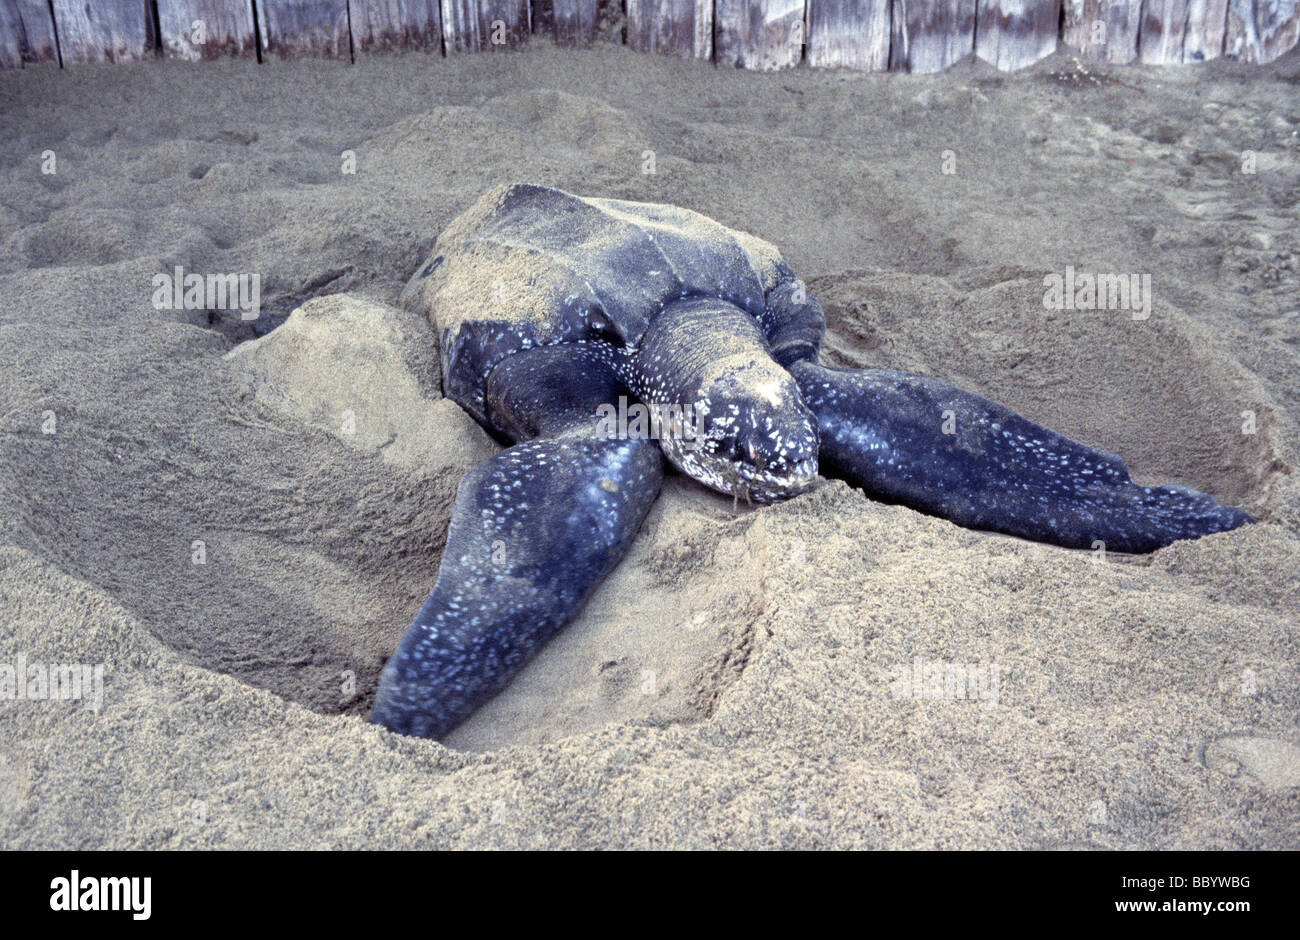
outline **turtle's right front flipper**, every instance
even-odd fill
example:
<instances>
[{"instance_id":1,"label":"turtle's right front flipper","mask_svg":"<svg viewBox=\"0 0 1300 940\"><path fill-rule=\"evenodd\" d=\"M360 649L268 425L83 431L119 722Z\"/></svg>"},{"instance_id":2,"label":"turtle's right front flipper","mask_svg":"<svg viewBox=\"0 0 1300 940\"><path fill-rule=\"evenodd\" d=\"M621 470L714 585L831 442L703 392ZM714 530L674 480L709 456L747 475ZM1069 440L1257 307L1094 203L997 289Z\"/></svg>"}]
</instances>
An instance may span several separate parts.
<instances>
[{"instance_id":1,"label":"turtle's right front flipper","mask_svg":"<svg viewBox=\"0 0 1300 940\"><path fill-rule=\"evenodd\" d=\"M890 370L836 370L802 360L791 367L805 401L819 420L821 471L843 478L874 495L973 528L994 531L1073 548L1104 547L1125 552L1148 552L1177 541L1233 529L1251 520L1235 507L1219 505L1211 496L1179 485L1143 486L1134 483L1120 457L1077 442L1023 418L999 404L936 379Z\"/></svg>"},{"instance_id":2,"label":"turtle's right front flipper","mask_svg":"<svg viewBox=\"0 0 1300 940\"><path fill-rule=\"evenodd\" d=\"M503 687L540 647L575 616L593 589L625 554L660 488L663 459L654 441L563 437L517 443L471 471L460 484L437 582L383 671L371 720L399 733L436 738L442 736Z\"/></svg>"}]
</instances>

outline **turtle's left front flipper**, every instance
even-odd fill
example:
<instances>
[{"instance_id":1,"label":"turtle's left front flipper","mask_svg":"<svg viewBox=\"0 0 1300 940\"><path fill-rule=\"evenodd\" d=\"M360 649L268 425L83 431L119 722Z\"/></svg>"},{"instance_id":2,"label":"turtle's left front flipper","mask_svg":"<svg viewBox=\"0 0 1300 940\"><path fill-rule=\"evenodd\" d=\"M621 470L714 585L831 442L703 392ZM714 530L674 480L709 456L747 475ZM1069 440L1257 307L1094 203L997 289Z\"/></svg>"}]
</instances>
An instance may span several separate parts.
<instances>
[{"instance_id":1,"label":"turtle's left front flipper","mask_svg":"<svg viewBox=\"0 0 1300 940\"><path fill-rule=\"evenodd\" d=\"M1005 533L1067 547L1088 548L1102 542L1108 550L1146 553L1175 541L1230 530L1251 521L1243 511L1219 504L1206 494L1178 485L1144 487L1133 483L1120 457L1079 443L1029 421L994 402L935 379L888 370L833 370L805 361L790 366L806 403L817 417L821 439L819 461L823 473L844 478L873 495L973 528Z\"/></svg>"},{"instance_id":2,"label":"turtle's left front flipper","mask_svg":"<svg viewBox=\"0 0 1300 940\"><path fill-rule=\"evenodd\" d=\"M564 437L527 441L508 448L468 473L460 485L436 584L382 672L371 720L397 733L437 738L443 735L504 686L541 646L576 615L591 592L627 551L660 488L663 459L654 441Z\"/></svg>"}]
</instances>

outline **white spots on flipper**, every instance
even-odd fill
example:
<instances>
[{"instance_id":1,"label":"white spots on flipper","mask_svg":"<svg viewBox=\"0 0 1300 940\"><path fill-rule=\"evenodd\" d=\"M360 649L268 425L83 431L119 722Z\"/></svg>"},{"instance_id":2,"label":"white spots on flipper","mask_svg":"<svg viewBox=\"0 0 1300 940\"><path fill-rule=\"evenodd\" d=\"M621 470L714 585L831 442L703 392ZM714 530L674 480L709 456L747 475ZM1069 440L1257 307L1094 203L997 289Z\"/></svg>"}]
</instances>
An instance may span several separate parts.
<instances>
[{"instance_id":1,"label":"white spots on flipper","mask_svg":"<svg viewBox=\"0 0 1300 940\"><path fill-rule=\"evenodd\" d=\"M375 719L396 731L433 736L441 735L497 690L552 634L570 620L593 587L622 556L655 496L661 479L661 461L649 442L568 439L528 441L507 449L466 475L459 492L438 581L384 672L376 702Z\"/></svg>"},{"instance_id":2,"label":"white spots on flipper","mask_svg":"<svg viewBox=\"0 0 1300 940\"><path fill-rule=\"evenodd\" d=\"M846 372L806 364L794 369L805 398L819 419L823 459L866 491L949 519L960 524L1075 547L1087 547L1098 538L1115 550L1145 552L1182 538L1191 538L1236 527L1247 520L1239 510L1217 504L1210 496L1179 486L1137 486L1118 457L1070 440L982 398L933 379L889 371ZM957 433L942 433L939 414L954 413Z\"/></svg>"}]
</instances>

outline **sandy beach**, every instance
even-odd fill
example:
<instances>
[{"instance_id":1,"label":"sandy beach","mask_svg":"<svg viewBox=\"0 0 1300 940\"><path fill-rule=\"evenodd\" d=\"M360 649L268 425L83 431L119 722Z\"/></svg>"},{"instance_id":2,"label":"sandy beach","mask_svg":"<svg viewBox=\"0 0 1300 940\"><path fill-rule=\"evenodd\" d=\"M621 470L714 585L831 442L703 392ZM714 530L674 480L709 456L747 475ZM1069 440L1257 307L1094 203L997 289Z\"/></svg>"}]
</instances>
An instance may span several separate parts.
<instances>
[{"instance_id":1,"label":"sandy beach","mask_svg":"<svg viewBox=\"0 0 1300 940\"><path fill-rule=\"evenodd\" d=\"M580 52L537 41L518 53L376 56L357 62L158 62L0 73L0 663L101 666L102 695L67 701L0 695L0 848L1300 848L1300 49L1267 66L1110 67L1060 52L1013 76L967 61L939 75L737 71L599 44ZM674 475L626 558L574 621L503 692L441 743L400 737L366 722L381 667L433 583L458 480L498 446L441 392L436 333L397 299L444 226L495 184L536 181L581 194L680 204L773 242L827 310L826 363L924 372L980 393L1072 438L1122 455L1137 482L1179 482L1246 509L1258 524L1139 556L1062 549L958 528L831 481L776 507L747 507ZM153 278L177 270L259 274L261 319L230 310L158 309ZM1068 271L1149 275L1149 310L1047 310L1044 282ZM932 694L935 671L979 677L970 695Z\"/></svg>"}]
</instances>

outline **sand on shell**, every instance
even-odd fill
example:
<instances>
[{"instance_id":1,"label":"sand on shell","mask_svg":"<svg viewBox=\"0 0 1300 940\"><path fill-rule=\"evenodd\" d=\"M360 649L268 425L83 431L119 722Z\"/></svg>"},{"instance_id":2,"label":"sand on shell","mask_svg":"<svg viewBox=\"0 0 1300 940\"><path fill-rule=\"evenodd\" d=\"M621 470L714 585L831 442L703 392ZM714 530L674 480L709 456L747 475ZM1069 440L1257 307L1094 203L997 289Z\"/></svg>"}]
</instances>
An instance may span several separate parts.
<instances>
[{"instance_id":1,"label":"sand on shell","mask_svg":"<svg viewBox=\"0 0 1300 940\"><path fill-rule=\"evenodd\" d=\"M939 76L737 72L599 46L583 53L538 45L517 55L380 58L349 68L330 62L162 64L0 74L0 663L102 664L104 702L0 700L0 847L863 847L1276 848L1300 846L1299 592L1300 245L1300 54L1259 70L1232 65L1082 72L1062 53L1015 77L967 63ZM1138 481L1179 481L1245 507L1260 524L1138 558L1073 552L960 529L828 481L806 497L757 511L671 477L631 552L580 616L506 690L441 744L392 736L364 721L379 669L432 582L459 476L496 446L439 392L436 337L396 299L444 226L492 185L516 179L588 194L679 203L775 243L828 310L827 362L925 371L994 398L1053 428L1124 456ZM150 279L179 265L189 272L260 272L265 314L283 326L259 340L237 313L154 309ZM1074 269L1152 275L1153 312L1044 310L1043 275ZM915 664L978 668L995 681L979 702L903 682Z\"/></svg>"}]
</instances>

